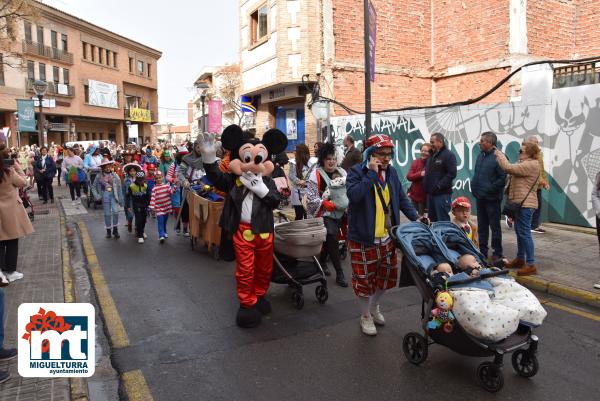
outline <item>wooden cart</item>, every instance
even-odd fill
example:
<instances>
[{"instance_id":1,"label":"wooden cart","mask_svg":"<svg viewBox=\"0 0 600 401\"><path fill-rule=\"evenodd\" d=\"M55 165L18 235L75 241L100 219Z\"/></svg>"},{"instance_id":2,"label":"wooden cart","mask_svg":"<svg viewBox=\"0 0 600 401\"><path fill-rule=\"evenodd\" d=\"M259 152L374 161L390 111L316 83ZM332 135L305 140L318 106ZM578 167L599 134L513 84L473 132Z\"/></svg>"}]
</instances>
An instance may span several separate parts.
<instances>
[{"instance_id":1,"label":"wooden cart","mask_svg":"<svg viewBox=\"0 0 600 401\"><path fill-rule=\"evenodd\" d=\"M222 211L224 201L216 202L208 200L193 192L188 192L189 215L189 228L191 245L193 249L200 239L208 249L209 252L214 259L219 259L219 250L221 234L221 230L219 226L219 221Z\"/></svg>"}]
</instances>

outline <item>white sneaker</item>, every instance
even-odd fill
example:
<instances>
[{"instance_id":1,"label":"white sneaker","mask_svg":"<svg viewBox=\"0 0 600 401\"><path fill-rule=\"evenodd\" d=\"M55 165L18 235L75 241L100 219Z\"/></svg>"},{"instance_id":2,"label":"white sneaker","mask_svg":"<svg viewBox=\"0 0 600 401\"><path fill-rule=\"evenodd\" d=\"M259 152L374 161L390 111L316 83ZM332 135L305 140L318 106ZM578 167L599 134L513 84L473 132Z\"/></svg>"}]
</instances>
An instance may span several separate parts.
<instances>
[{"instance_id":1,"label":"white sneaker","mask_svg":"<svg viewBox=\"0 0 600 401\"><path fill-rule=\"evenodd\" d=\"M370 315L369 317L361 316L360 324L362 332L367 335L371 336L375 336L377 334L377 330L374 324L373 318Z\"/></svg>"},{"instance_id":2,"label":"white sneaker","mask_svg":"<svg viewBox=\"0 0 600 401\"><path fill-rule=\"evenodd\" d=\"M143 244L144 242L144 238L138 238L138 244Z\"/></svg>"},{"instance_id":3,"label":"white sneaker","mask_svg":"<svg viewBox=\"0 0 600 401\"><path fill-rule=\"evenodd\" d=\"M373 321L376 325L384 326L385 324L385 319L383 315L381 314L379 305L376 305L375 309L371 312Z\"/></svg>"},{"instance_id":4,"label":"white sneaker","mask_svg":"<svg viewBox=\"0 0 600 401\"><path fill-rule=\"evenodd\" d=\"M159 241L161 244L165 242L165 237L161 237L160 236Z\"/></svg>"},{"instance_id":5,"label":"white sneaker","mask_svg":"<svg viewBox=\"0 0 600 401\"><path fill-rule=\"evenodd\" d=\"M188 231L184 232L184 237L189 237L190 235Z\"/></svg>"},{"instance_id":6,"label":"white sneaker","mask_svg":"<svg viewBox=\"0 0 600 401\"><path fill-rule=\"evenodd\" d=\"M166 232L164 235L165 240L167 238L169 238L168 234Z\"/></svg>"},{"instance_id":7,"label":"white sneaker","mask_svg":"<svg viewBox=\"0 0 600 401\"><path fill-rule=\"evenodd\" d=\"M146 233L143 233L143 238L146 239L147 239L147 237Z\"/></svg>"},{"instance_id":8,"label":"white sneaker","mask_svg":"<svg viewBox=\"0 0 600 401\"><path fill-rule=\"evenodd\" d=\"M596 289L600 289L600 282L599 282L593 285L595 286L592 286Z\"/></svg>"},{"instance_id":9,"label":"white sneaker","mask_svg":"<svg viewBox=\"0 0 600 401\"><path fill-rule=\"evenodd\" d=\"M0 287L3 287L8 285L9 283L9 281L7 277L0 271Z\"/></svg>"},{"instance_id":10,"label":"white sneaker","mask_svg":"<svg viewBox=\"0 0 600 401\"><path fill-rule=\"evenodd\" d=\"M8 273L6 274L6 278L11 282L18 280L23 278L24 276L23 274L17 271L13 271L15 272Z\"/></svg>"},{"instance_id":11,"label":"white sneaker","mask_svg":"<svg viewBox=\"0 0 600 401\"><path fill-rule=\"evenodd\" d=\"M79 201L75 200L76 201L72 201L72 205L75 206L80 203Z\"/></svg>"}]
</instances>

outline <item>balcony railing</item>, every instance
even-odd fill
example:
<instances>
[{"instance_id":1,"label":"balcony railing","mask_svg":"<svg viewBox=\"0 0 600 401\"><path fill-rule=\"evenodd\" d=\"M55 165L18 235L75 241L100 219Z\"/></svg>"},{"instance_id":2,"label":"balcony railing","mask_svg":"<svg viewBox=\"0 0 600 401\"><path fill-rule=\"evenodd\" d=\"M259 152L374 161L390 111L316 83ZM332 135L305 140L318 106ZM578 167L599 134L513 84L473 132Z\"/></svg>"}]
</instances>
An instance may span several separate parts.
<instances>
[{"instance_id":1,"label":"balcony railing","mask_svg":"<svg viewBox=\"0 0 600 401\"><path fill-rule=\"evenodd\" d=\"M75 89L72 85L56 84L53 82L48 82L48 87L45 96L51 95L54 96L73 97L75 94ZM33 88L33 84L34 80L30 78L26 80L26 87L27 91L35 93Z\"/></svg>"},{"instance_id":2,"label":"balcony railing","mask_svg":"<svg viewBox=\"0 0 600 401\"><path fill-rule=\"evenodd\" d=\"M124 116L126 120L141 122L150 122L154 121L153 114L150 109L136 108L124 108Z\"/></svg>"},{"instance_id":3,"label":"balcony railing","mask_svg":"<svg viewBox=\"0 0 600 401\"><path fill-rule=\"evenodd\" d=\"M23 49L23 53L28 54L39 56L55 60L72 65L73 63L73 54L69 52L56 48L44 45L39 43L23 41L22 44Z\"/></svg>"}]
</instances>

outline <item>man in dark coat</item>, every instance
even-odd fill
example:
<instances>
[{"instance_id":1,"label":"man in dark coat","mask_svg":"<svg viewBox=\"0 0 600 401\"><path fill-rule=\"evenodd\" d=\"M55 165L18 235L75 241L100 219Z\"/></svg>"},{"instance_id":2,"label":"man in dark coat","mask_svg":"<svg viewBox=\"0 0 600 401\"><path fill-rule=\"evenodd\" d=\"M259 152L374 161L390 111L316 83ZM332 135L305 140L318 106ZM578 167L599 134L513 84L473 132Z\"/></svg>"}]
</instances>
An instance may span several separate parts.
<instances>
[{"instance_id":1,"label":"man in dark coat","mask_svg":"<svg viewBox=\"0 0 600 401\"><path fill-rule=\"evenodd\" d=\"M362 162L362 155L360 151L355 147L354 143L354 139L351 135L347 135L344 139L343 143L346 150L345 151L344 158L341 164L341 166L344 170L348 172L353 166Z\"/></svg>"},{"instance_id":2,"label":"man in dark coat","mask_svg":"<svg viewBox=\"0 0 600 401\"><path fill-rule=\"evenodd\" d=\"M49 198L53 204L54 200L52 184L54 177L56 174L56 165L54 160L48 154L48 148L45 146L41 148L41 155L39 159L36 163L36 167L40 174L37 183L42 195L43 203L46 204Z\"/></svg>"},{"instance_id":3,"label":"man in dark coat","mask_svg":"<svg viewBox=\"0 0 600 401\"><path fill-rule=\"evenodd\" d=\"M484 132L480 138L480 148L481 152L476 161L474 173L471 185L473 195L476 199L477 213L477 219L479 234L479 245L481 253L487 257L488 255L488 241L490 228L492 237L491 242L493 250L492 260L502 259L503 255L502 242L502 234L500 225L501 209L501 205L506 178L506 173L502 170L497 162L494 152L497 141L497 136L491 132Z\"/></svg>"},{"instance_id":4,"label":"man in dark coat","mask_svg":"<svg viewBox=\"0 0 600 401\"><path fill-rule=\"evenodd\" d=\"M453 187L453 181L457 173L457 162L455 156L445 145L445 139L443 135L439 133L435 133L431 135L430 142L432 145L432 155L427 159L423 184L424 189L427 194L428 217L432 222L441 221L450 221L449 213L451 206L451 199Z\"/></svg>"}]
</instances>

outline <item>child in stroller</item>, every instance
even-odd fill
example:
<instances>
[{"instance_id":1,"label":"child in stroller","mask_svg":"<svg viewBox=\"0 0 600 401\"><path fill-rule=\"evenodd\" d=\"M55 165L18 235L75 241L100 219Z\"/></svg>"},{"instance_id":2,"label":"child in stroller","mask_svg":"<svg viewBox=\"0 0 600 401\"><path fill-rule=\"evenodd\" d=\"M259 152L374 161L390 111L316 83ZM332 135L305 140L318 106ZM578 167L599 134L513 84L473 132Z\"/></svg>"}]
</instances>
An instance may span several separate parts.
<instances>
[{"instance_id":1,"label":"child in stroller","mask_svg":"<svg viewBox=\"0 0 600 401\"><path fill-rule=\"evenodd\" d=\"M518 374L525 377L531 377L537 373L538 365L536 354L538 338L533 334L531 325L519 323L519 316L500 314L500 320L516 322L507 337L496 340L488 340L472 334L464 328L480 309L464 313L460 305L470 304L472 299L454 295L463 292L472 292L482 299L489 296L489 291L494 291L494 280L509 281L498 277L507 275L507 270L481 269L479 275L472 277L458 269L458 258L462 255L469 254L477 259L478 265L486 266L483 256L472 245L460 228L449 222L435 223L431 228L419 223L404 224L393 229L391 234L396 245L403 250L402 269L409 273L422 296L422 324L424 335L414 332L408 333L403 339L403 350L410 363L419 364L426 360L429 345L435 343L441 344L463 355L480 357L494 356L493 362L485 362L480 365L477 372L480 383L486 390L493 392L500 390L503 386L502 363L504 355L512 352L512 366ZM443 288L437 288L431 275L433 270L440 267L444 263L454 267L454 272L437 273L448 275L448 279L443 281ZM464 258L462 267L470 267L470 258ZM437 320L444 324L431 324Z\"/></svg>"}]
</instances>

